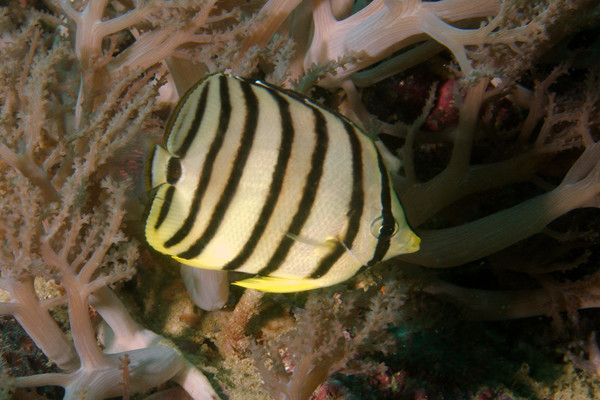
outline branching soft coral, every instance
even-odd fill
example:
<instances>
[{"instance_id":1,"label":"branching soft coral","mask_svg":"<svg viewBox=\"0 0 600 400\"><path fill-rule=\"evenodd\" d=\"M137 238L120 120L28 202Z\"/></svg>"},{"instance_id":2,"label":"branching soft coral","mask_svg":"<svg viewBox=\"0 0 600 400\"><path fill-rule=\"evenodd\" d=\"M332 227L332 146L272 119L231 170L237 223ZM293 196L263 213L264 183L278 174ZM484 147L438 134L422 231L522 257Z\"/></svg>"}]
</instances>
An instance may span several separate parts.
<instances>
[{"instance_id":1,"label":"branching soft coral","mask_svg":"<svg viewBox=\"0 0 600 400\"><path fill-rule=\"evenodd\" d=\"M578 102L565 102L548 92L547 88L565 69L559 68L537 86L546 88L532 92L532 107L520 130L516 134L517 138L530 136L525 141L532 144L522 154L495 164L471 166L467 157L459 164L454 163L463 146L469 146L476 125L466 126L461 123L467 119L463 113L478 113L479 107L471 102L477 88L469 89L461 109L461 121L452 134L455 139L451 160L443 172L429 181L421 184L407 184L401 195L408 214L414 216L417 226L440 210L467 194L499 187L509 183L535 179L535 174L548 154L575 148L583 148L581 154L566 173L559 185L542 194L505 209L471 222L449 228L419 231L422 241L421 250L414 255L402 256L403 260L420 265L438 268L458 266L493 254L535 234L545 232L549 223L575 209L600 206L600 147L595 130L599 107L597 89L597 76L589 74L582 97ZM545 278L538 277L544 289L526 291L492 292L462 288L446 283L436 282L426 285L426 290L432 293L447 295L464 308L467 315L476 318L512 318L574 310L599 304L590 276L578 284L552 284ZM540 121L538 130L533 131L531 121ZM484 94L482 90L477 96L482 101ZM425 200L429 203L427 207L421 206ZM530 274L540 274L531 268ZM478 176L486 180L478 181ZM461 154L468 157L469 152Z\"/></svg>"},{"instance_id":2,"label":"branching soft coral","mask_svg":"<svg viewBox=\"0 0 600 400\"><path fill-rule=\"evenodd\" d=\"M347 95L338 108L353 116L375 136L382 131L400 139L396 155L381 146L408 218L423 239L420 252L401 258L414 269L456 267L494 254L537 233L548 233L547 224L577 208L599 207L598 76L592 72L579 90L553 94L553 85L568 71L568 63L536 80L518 80L547 47L574 29L569 19L598 8L591 0L537 2L530 4L509 0L373 1L361 8L359 2L320 0L251 1L239 6L227 1L48 1L55 15L4 9L0 15L0 82L5 89L0 95L0 287L11 299L0 304L0 313L14 316L40 348L64 372L12 379L15 386L63 385L66 398L103 398L120 395L123 361L127 355L128 384L130 392L142 392L174 379L196 400L217 397L206 378L167 339L137 324L110 287L132 276L138 257L136 242L124 234L124 220L137 218L124 203L132 202L124 172L113 169L115 157L157 131L159 114L154 114L158 86L167 81L181 93L204 74L224 69L245 76L259 74L271 82L306 92L316 83L333 91L341 87ZM265 338L252 350L267 387L275 398L305 398L332 373L373 371L356 362L362 354L391 348L387 325L399 318L405 295L393 283L384 291L352 292L330 299L326 291L311 293L304 310L296 310L296 327L277 338ZM419 281L423 290L448 297L474 318L511 318L597 306L599 297L594 288L598 275L587 276L580 282L558 282L524 262L522 273L540 286L532 289L493 292L463 287L431 277ZM425 61L456 88L450 106L458 109L458 124L430 133L424 126L435 101L435 78L429 79L430 95L423 113L413 122L375 121L361 102L361 89ZM209 333L221 355L230 360L247 355L246 326L258 309L259 295L247 291L235 312L222 311L225 322ZM541 186L509 204L496 204L492 211L443 218L446 211L481 194L530 181ZM489 126L490 114L500 98L524 115L507 133ZM205 275L186 271L183 276L198 302L208 281ZM57 282L63 295L44 298L33 288L34 279ZM546 181L539 176L558 154L567 154L568 166ZM421 155L445 151L449 162L431 161L438 174L423 174ZM65 304L69 314L71 339L47 310ZM216 290L206 303L210 311L227 302L227 290ZM501 149L483 150L481 145L491 138L503 144ZM227 285L226 273L216 273L216 289ZM92 307L103 321L96 328L89 319ZM452 57L458 67L440 73Z\"/></svg>"},{"instance_id":3,"label":"branching soft coral","mask_svg":"<svg viewBox=\"0 0 600 400\"><path fill-rule=\"evenodd\" d=\"M580 1L577 5L567 1L543 2L535 6L527 7L513 1L488 0L484 1L458 0L448 0L429 2L417 0L397 1L374 0L359 10L353 9L355 2L334 2L327 0L307 1L292 0L282 2L270 1L260 10L265 22L254 29L241 48L241 53L255 46L263 46L284 22L286 16L293 14L293 23L288 32L300 49L290 67L291 77L296 78L316 66L354 55L355 59L331 70L331 74L322 74L320 85L332 88L344 87L344 83L350 79L359 86L367 86L426 61L446 47L452 53L462 72L466 75L478 71L474 76L516 66L499 66L490 61L498 58L498 49L503 48L509 55L528 59L527 53L533 53L537 45L546 39L545 29L557 20L563 10L583 7L587 1ZM473 25L472 20L490 20L481 26ZM314 31L312 35L308 35L311 25Z\"/></svg>"},{"instance_id":4,"label":"branching soft coral","mask_svg":"<svg viewBox=\"0 0 600 400\"><path fill-rule=\"evenodd\" d=\"M315 389L334 373L358 374L363 373L372 373L386 367L358 360L367 354L377 352L386 354L394 349L395 341L388 329L389 325L400 322L402 315L400 310L404 302L405 295L398 282L389 282L384 287L372 287L365 291L356 291L343 294L338 293L327 297L314 295L309 298L304 309L299 309L294 312L297 322L294 328L275 339L266 339L264 344L254 344L251 348L257 367L263 378L265 385L274 399L289 400L297 400L308 399Z\"/></svg>"},{"instance_id":5,"label":"branching soft coral","mask_svg":"<svg viewBox=\"0 0 600 400\"><path fill-rule=\"evenodd\" d=\"M475 125L487 82L483 80L478 86L469 89L461 109L460 122L451 134L455 138L451 158L446 170L424 184L399 183L407 187L400 193L403 203L414 224L419 225L444 207L453 203L459 198L474 192L485 190L532 178L545 154L583 145L585 150L566 175L560 185L551 191L489 216L457 227L433 231L420 231L423 241L420 252L402 258L420 265L435 267L449 267L459 265L489 255L543 230L554 219L576 208L597 207L600 179L597 163L600 157L600 147L594 140L590 131L589 111L597 108L597 94L593 90L594 84L588 85L591 91L577 110L564 110L558 114L553 108L553 103L548 103L548 113L531 149L509 160L481 166L470 166L469 160L471 143L476 129ZM522 129L529 130L529 124L525 122ZM529 114L540 112L533 107ZM550 96L546 91L539 96Z\"/></svg>"},{"instance_id":6,"label":"branching soft coral","mask_svg":"<svg viewBox=\"0 0 600 400\"><path fill-rule=\"evenodd\" d=\"M159 0L146 2L128 10L116 10L109 6L108 0L90 1L78 12L69 1L57 1L53 4L69 17L74 26L76 58L81 62L81 82L76 110L76 121L81 121L81 113L90 111L90 107L104 100L102 96L98 96L104 84L106 76L119 76L136 69L145 70L169 57L178 55L182 45L188 43L217 43L233 40L233 32L223 32L207 29L207 25L237 16L233 11L223 11L218 15L214 15L215 1L199 3L176 3ZM135 41L123 51L117 52L116 46L120 41L116 35L120 35L129 30L135 37ZM110 47L106 48L103 43L107 39L111 41Z\"/></svg>"},{"instance_id":7,"label":"branching soft coral","mask_svg":"<svg viewBox=\"0 0 600 400\"><path fill-rule=\"evenodd\" d=\"M138 255L136 242L121 233L128 184L117 182L108 175L107 162L124 146L130 143L148 118L153 106L157 88L147 82L153 75L142 72L130 74L112 82L111 89L104 92L103 102L91 107L92 113L81 116L77 129L73 123L76 103L69 93L79 83L69 74L78 70L62 70L75 58L62 40L43 28L46 17L39 15L30 18L19 31L13 31L10 40L5 40L1 64L6 65L22 60L22 68L3 68L0 78L8 89L1 99L0 157L2 161L0 236L3 240L0 249L0 288L8 292L11 301L0 303L0 313L14 316L40 349L65 372L13 378L16 387L55 385L65 387L65 399L81 398L100 399L119 395L121 378L119 358L126 354L129 358L129 387L132 392L142 392L174 378L196 399L215 399L216 394L202 374L182 357L181 353L163 338L142 328L133 321L124 307L108 287L132 276ZM33 284L35 276L58 282L64 291L64 296L47 299L39 299ZM91 302L106 324L112 340L106 340L104 350L98 346L96 332L89 315ZM66 303L69 317L71 341L48 312L47 308ZM92 101L84 93L83 102Z\"/></svg>"},{"instance_id":8,"label":"branching soft coral","mask_svg":"<svg viewBox=\"0 0 600 400\"><path fill-rule=\"evenodd\" d=\"M195 399L216 398L216 394L202 373L188 362L168 341L133 322L123 306L107 287L132 276L137 256L137 244L121 232L127 202L131 203L131 192L123 181L125 174L108 165L140 136L142 127L152 134L155 124L152 117L158 86L162 83L166 68L159 63L168 59L171 67L179 62L174 57L201 58L208 70L217 68L213 54L244 32L245 25L241 24L235 29L228 26L227 20L240 21L238 8L218 8L214 3L149 1L142 4L128 4L94 0L83 3L57 1L50 3L55 11L67 15L62 19L32 11L3 10L0 25L3 29L0 79L6 89L1 96L0 158L3 162L2 196L2 272L0 288L8 292L10 301L0 305L1 312L15 317L36 343L65 373L15 378L16 386L57 385L65 387L65 398L104 398L119 395L121 357L129 356L129 391L143 392L173 378ZM57 281L65 292L63 297L40 300L32 285L35 277ZM48 313L48 307L67 304L72 342ZM88 315L90 303L103 319L107 338L102 349L96 344L96 332ZM183 68L169 76L182 92L190 84L188 75L199 77L197 72L190 74ZM209 44L212 50L191 56L186 46ZM15 28L9 16L16 13L23 24Z\"/></svg>"}]
</instances>

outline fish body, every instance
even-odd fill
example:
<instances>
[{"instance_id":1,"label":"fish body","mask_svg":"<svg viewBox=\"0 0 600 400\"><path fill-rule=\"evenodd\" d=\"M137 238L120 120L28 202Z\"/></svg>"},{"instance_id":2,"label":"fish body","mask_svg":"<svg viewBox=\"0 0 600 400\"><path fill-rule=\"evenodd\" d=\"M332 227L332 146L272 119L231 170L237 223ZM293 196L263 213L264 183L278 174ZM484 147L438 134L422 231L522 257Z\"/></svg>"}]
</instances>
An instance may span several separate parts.
<instances>
[{"instance_id":1,"label":"fish body","mask_svg":"<svg viewBox=\"0 0 600 400\"><path fill-rule=\"evenodd\" d=\"M392 188L384 163L373 142L347 119L296 94L262 83L223 74L213 74L197 83L180 100L166 128L165 147L157 146L151 156L148 177L150 187L154 188L145 228L146 239L151 246L185 264L200 268L244 272L256 276L235 283L240 286L274 292L293 292L329 286L350 278L364 265L371 265L399 254L418 251L420 240L408 226L400 203Z\"/></svg>"}]
</instances>

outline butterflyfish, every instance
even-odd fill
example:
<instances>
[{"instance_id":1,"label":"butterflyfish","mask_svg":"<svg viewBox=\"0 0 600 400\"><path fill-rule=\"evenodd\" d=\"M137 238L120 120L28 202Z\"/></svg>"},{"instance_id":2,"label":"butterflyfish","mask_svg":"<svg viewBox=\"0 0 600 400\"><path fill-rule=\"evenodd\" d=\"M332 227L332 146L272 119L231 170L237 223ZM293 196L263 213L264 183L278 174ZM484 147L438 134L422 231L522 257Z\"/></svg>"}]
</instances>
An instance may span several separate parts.
<instances>
[{"instance_id":1,"label":"butterflyfish","mask_svg":"<svg viewBox=\"0 0 600 400\"><path fill-rule=\"evenodd\" d=\"M166 127L163 146L157 145L150 156L147 179L153 189L145 224L145 238L154 249L190 266L213 270L240 271L254 276L234 283L240 286L270 292L294 292L329 286L351 278L362 266L369 266L400 254L418 251L420 240L407 224L402 207L392 187L384 162L373 141L348 119L297 94L265 83L219 73L210 75L197 83L180 99Z\"/></svg>"}]
</instances>

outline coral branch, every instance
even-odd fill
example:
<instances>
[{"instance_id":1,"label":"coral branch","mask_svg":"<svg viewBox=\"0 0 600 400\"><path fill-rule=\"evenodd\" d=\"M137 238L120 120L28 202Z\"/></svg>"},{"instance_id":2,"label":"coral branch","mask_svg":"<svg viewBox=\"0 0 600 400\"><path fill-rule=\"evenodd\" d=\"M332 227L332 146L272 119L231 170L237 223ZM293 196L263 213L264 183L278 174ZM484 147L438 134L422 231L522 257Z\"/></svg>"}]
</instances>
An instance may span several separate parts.
<instances>
[{"instance_id":1,"label":"coral branch","mask_svg":"<svg viewBox=\"0 0 600 400\"><path fill-rule=\"evenodd\" d=\"M19 171L24 176L29 179L32 183L40 188L45 200L51 202L59 200L59 196L45 172L41 169L30 159L20 157L9 149L6 145L0 143L0 159L4 161L12 167Z\"/></svg>"},{"instance_id":2,"label":"coral branch","mask_svg":"<svg viewBox=\"0 0 600 400\"><path fill-rule=\"evenodd\" d=\"M20 281L13 280L7 283L10 285L11 302L13 311L12 315L27 332L39 348L62 369L69 371L73 371L79 367L79 359L72 344L69 341L66 336L45 308L41 306L35 292L33 285L33 280L31 278Z\"/></svg>"},{"instance_id":3,"label":"coral branch","mask_svg":"<svg viewBox=\"0 0 600 400\"><path fill-rule=\"evenodd\" d=\"M552 191L521 203L515 206L476 221L453 228L418 232L422 240L421 248L417 253L401 256L402 260L416 263L420 265L439 268L455 266L475 260L498 251L543 230L552 220L577 208L586 207L597 207L600 190L600 142L585 151L569 171L560 185Z\"/></svg>"},{"instance_id":4,"label":"coral branch","mask_svg":"<svg viewBox=\"0 0 600 400\"><path fill-rule=\"evenodd\" d=\"M488 33L484 27L479 30L464 30L455 28L448 24L463 19L493 16L499 12L499 1L491 0L475 2L467 0L448 0L436 2L424 2L418 1L406 2L399 6L388 8L383 0L376 0L358 12L340 21L335 19L328 0L316 0L313 7L315 31L311 45L307 52L304 64L306 69L313 64L320 64L330 60L336 60L347 54L359 54L365 52L367 56L338 70L335 77L330 76L319 84L329 87L336 86L357 71L377 62L403 47L422 40L421 36L424 32L453 51L465 73L471 70L470 62L466 58L464 46L472 43L474 38L483 37ZM470 43L464 43L465 37Z\"/></svg>"},{"instance_id":5,"label":"coral branch","mask_svg":"<svg viewBox=\"0 0 600 400\"><path fill-rule=\"evenodd\" d=\"M184 368L173 377L174 381L181 385L192 398L196 400L217 400L218 398L217 394L215 393L206 377L196 368L192 366L188 361L184 367Z\"/></svg>"},{"instance_id":6,"label":"coral branch","mask_svg":"<svg viewBox=\"0 0 600 400\"><path fill-rule=\"evenodd\" d=\"M250 33L244 41L240 48L237 56L233 63L239 63L242 57L248 50L254 46L263 46L268 42L279 27L283 22L301 2L303 0L293 0L287 1L269 0L261 9L256 19L261 22L255 25Z\"/></svg>"}]
</instances>

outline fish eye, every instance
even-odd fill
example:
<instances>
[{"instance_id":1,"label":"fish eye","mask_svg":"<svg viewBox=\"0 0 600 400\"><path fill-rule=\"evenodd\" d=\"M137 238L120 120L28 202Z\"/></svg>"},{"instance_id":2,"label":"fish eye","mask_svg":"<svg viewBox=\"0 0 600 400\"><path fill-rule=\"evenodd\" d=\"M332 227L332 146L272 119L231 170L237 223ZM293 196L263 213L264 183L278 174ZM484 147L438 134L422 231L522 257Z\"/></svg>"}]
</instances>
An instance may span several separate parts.
<instances>
[{"instance_id":1,"label":"fish eye","mask_svg":"<svg viewBox=\"0 0 600 400\"><path fill-rule=\"evenodd\" d=\"M384 216L379 216L372 221L370 228L371 233L375 238L386 237L392 237L398 232L399 226L396 220L394 218L393 223L384 223Z\"/></svg>"}]
</instances>

